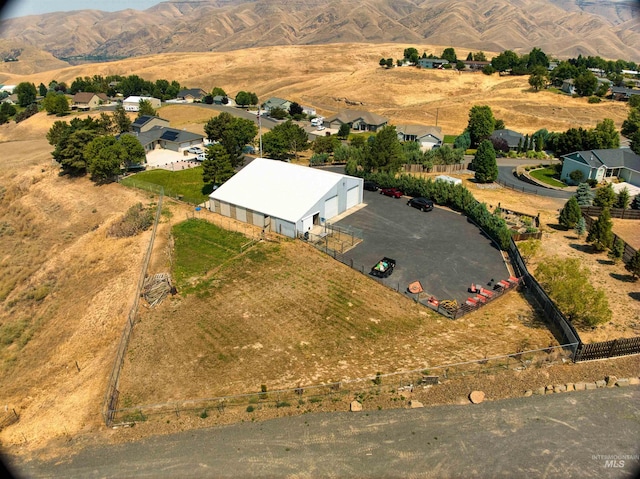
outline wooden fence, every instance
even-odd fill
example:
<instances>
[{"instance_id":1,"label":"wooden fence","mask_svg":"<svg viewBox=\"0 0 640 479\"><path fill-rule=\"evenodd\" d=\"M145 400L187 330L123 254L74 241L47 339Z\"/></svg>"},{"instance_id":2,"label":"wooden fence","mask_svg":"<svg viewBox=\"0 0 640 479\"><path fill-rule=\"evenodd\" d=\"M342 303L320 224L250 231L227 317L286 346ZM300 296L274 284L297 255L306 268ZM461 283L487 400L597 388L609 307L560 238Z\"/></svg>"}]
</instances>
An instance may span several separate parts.
<instances>
[{"instance_id":1,"label":"wooden fence","mask_svg":"<svg viewBox=\"0 0 640 479\"><path fill-rule=\"evenodd\" d=\"M468 169L468 163L458 163L460 164L440 165L433 165L433 168L427 169L421 164L404 164L403 167L405 173L450 173L461 172Z\"/></svg>"},{"instance_id":2,"label":"wooden fence","mask_svg":"<svg viewBox=\"0 0 640 479\"><path fill-rule=\"evenodd\" d=\"M580 343L575 356L574 361L584 361L609 358L614 357L635 354L640 354L640 337L635 337L631 338L624 338L608 341L589 344Z\"/></svg>"},{"instance_id":3,"label":"wooden fence","mask_svg":"<svg viewBox=\"0 0 640 479\"><path fill-rule=\"evenodd\" d=\"M609 210L612 218L635 220L640 220L640 210L627 209L617 208L610 208ZM599 217L603 209L602 207L592 206L581 206L583 216L586 215L595 217Z\"/></svg>"}]
</instances>

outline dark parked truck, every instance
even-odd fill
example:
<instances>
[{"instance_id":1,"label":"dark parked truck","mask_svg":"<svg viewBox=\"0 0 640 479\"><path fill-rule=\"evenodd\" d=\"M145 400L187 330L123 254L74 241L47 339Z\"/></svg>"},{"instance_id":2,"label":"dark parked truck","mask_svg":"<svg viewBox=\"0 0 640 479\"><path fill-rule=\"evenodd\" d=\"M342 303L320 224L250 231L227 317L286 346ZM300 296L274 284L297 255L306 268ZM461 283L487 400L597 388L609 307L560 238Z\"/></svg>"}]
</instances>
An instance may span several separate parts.
<instances>
[{"instance_id":1,"label":"dark parked truck","mask_svg":"<svg viewBox=\"0 0 640 479\"><path fill-rule=\"evenodd\" d=\"M394 269L396 264L396 260L386 257L382 258L371 270L370 274L377 277L384 278L388 277L392 273Z\"/></svg>"}]
</instances>

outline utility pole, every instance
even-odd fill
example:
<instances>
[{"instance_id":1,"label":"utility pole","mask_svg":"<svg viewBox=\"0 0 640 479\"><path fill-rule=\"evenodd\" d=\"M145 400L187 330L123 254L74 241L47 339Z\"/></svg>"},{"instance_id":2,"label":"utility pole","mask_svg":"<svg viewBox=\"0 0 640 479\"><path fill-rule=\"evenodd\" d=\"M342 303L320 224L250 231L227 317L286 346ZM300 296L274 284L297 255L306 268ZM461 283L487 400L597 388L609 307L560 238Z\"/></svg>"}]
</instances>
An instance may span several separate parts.
<instances>
[{"instance_id":1,"label":"utility pole","mask_svg":"<svg viewBox=\"0 0 640 479\"><path fill-rule=\"evenodd\" d=\"M258 108L258 116L259 136L259 157L262 158L263 156L262 145L262 141L261 120L261 108L259 103Z\"/></svg>"}]
</instances>

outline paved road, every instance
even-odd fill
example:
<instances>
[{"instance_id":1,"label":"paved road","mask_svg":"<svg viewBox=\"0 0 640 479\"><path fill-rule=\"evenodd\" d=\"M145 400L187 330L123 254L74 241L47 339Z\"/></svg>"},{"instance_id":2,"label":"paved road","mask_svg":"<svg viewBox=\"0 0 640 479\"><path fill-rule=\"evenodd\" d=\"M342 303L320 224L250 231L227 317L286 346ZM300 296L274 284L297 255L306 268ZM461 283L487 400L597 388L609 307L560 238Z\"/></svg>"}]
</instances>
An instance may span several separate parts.
<instances>
[{"instance_id":1,"label":"paved road","mask_svg":"<svg viewBox=\"0 0 640 479\"><path fill-rule=\"evenodd\" d=\"M539 162L536 160L530 160L501 158L497 160L499 169L498 179L500 183L512 189L523 192L535 194L541 196L566 199L570 198L575 193L572 191L566 191L558 190L536 186L521 180L513 175L513 171L517 166L535 164ZM559 162L557 160L550 162Z\"/></svg>"},{"instance_id":2,"label":"paved road","mask_svg":"<svg viewBox=\"0 0 640 479\"><path fill-rule=\"evenodd\" d=\"M635 387L603 389L456 406L380 411L366 411L360 413L325 413L190 431L121 445L106 445L88 448L70 457L22 465L18 477L33 478L166 478L285 477L308 478L331 477L374 477L547 478L630 478L639 472L640 416L640 388Z\"/></svg>"}]
</instances>

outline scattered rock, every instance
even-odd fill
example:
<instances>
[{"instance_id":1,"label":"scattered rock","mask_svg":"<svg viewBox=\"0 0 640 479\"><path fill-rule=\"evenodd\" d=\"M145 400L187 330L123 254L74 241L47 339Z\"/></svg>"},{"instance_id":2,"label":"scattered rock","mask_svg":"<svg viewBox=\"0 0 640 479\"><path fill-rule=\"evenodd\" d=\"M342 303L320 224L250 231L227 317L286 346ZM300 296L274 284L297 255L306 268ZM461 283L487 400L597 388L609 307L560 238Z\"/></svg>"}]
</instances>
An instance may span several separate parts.
<instances>
[{"instance_id":1,"label":"scattered rock","mask_svg":"<svg viewBox=\"0 0 640 479\"><path fill-rule=\"evenodd\" d=\"M604 379L606 379L606 386L609 387L614 387L617 381L617 377L615 376L608 376Z\"/></svg>"},{"instance_id":2,"label":"scattered rock","mask_svg":"<svg viewBox=\"0 0 640 479\"><path fill-rule=\"evenodd\" d=\"M616 386L623 387L629 386L630 383L628 378L621 378L616 381Z\"/></svg>"},{"instance_id":3,"label":"scattered rock","mask_svg":"<svg viewBox=\"0 0 640 479\"><path fill-rule=\"evenodd\" d=\"M529 397L533 395L533 391L531 390L527 390L526 392L525 390L524 397Z\"/></svg>"},{"instance_id":4,"label":"scattered rock","mask_svg":"<svg viewBox=\"0 0 640 479\"><path fill-rule=\"evenodd\" d=\"M350 403L350 411L353 412L357 412L362 411L362 404L358 401L355 400Z\"/></svg>"},{"instance_id":5,"label":"scattered rock","mask_svg":"<svg viewBox=\"0 0 640 479\"><path fill-rule=\"evenodd\" d=\"M578 382L580 383L575 383L575 387L574 385L576 391L581 391L586 389L586 384L583 382Z\"/></svg>"},{"instance_id":6,"label":"scattered rock","mask_svg":"<svg viewBox=\"0 0 640 479\"><path fill-rule=\"evenodd\" d=\"M425 407L422 405L424 404L419 401L414 400L410 400L409 403L409 407L412 408L421 408Z\"/></svg>"},{"instance_id":7,"label":"scattered rock","mask_svg":"<svg viewBox=\"0 0 640 479\"><path fill-rule=\"evenodd\" d=\"M485 393L481 391L474 391L470 393L469 397L470 401L474 404L478 404L483 402L485 398Z\"/></svg>"},{"instance_id":8,"label":"scattered rock","mask_svg":"<svg viewBox=\"0 0 640 479\"><path fill-rule=\"evenodd\" d=\"M539 395L544 395L545 393L545 387L538 387L534 392L534 394Z\"/></svg>"},{"instance_id":9,"label":"scattered rock","mask_svg":"<svg viewBox=\"0 0 640 479\"><path fill-rule=\"evenodd\" d=\"M599 386L595 383L591 382L590 383L586 383L586 390L592 390L597 388ZM603 385L602 387L604 387L604 381L602 381Z\"/></svg>"},{"instance_id":10,"label":"scattered rock","mask_svg":"<svg viewBox=\"0 0 640 479\"><path fill-rule=\"evenodd\" d=\"M554 386L554 392L557 393L566 392L566 386L564 385L559 384Z\"/></svg>"},{"instance_id":11,"label":"scattered rock","mask_svg":"<svg viewBox=\"0 0 640 479\"><path fill-rule=\"evenodd\" d=\"M640 385L640 378L636 377L632 377L630 378L629 379L629 384L632 385Z\"/></svg>"},{"instance_id":12,"label":"scattered rock","mask_svg":"<svg viewBox=\"0 0 640 479\"><path fill-rule=\"evenodd\" d=\"M606 387L606 383L607 384L605 380L597 380L596 383L595 382L597 388L602 388Z\"/></svg>"},{"instance_id":13,"label":"scattered rock","mask_svg":"<svg viewBox=\"0 0 640 479\"><path fill-rule=\"evenodd\" d=\"M575 386L574 383L567 383L566 386L566 391L573 391L575 390Z\"/></svg>"}]
</instances>

